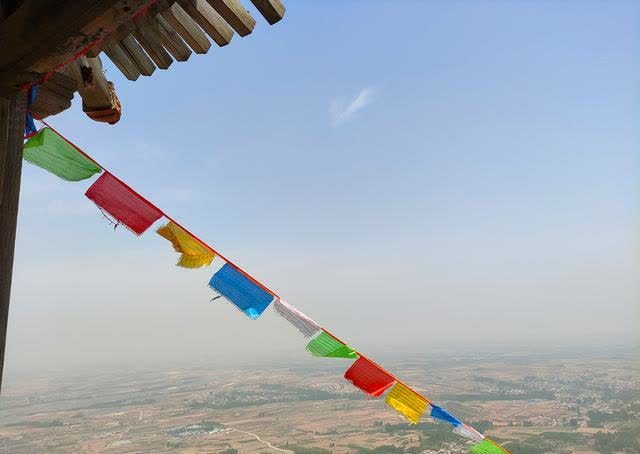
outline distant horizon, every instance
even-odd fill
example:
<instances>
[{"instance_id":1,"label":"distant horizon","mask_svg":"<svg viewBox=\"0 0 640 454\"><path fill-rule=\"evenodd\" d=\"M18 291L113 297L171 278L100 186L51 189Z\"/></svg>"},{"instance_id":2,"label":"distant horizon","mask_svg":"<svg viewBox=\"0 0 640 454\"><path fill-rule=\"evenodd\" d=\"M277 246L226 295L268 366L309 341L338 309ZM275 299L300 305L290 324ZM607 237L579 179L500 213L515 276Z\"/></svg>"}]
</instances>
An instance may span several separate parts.
<instances>
[{"instance_id":1,"label":"distant horizon","mask_svg":"<svg viewBox=\"0 0 640 454\"><path fill-rule=\"evenodd\" d=\"M63 379L70 376L77 377L107 374L112 377L137 371L141 373L196 370L219 370L248 369L263 370L297 368L332 371L344 369L344 364L329 360L318 361L305 351L303 355L259 358L258 359L240 358L236 360L215 360L206 357L181 359L173 358L164 362L159 359L149 361L142 358L132 361L116 361L109 363L102 360L93 364L68 364L62 367L35 365L14 370L5 375L5 384L8 390L26 379L38 380L45 377ZM419 361L455 361L507 361L511 358L524 358L534 360L596 358L606 357L610 358L619 356L640 358L640 347L636 344L591 344L557 345L553 344L498 346L476 346L457 349L453 346L442 347L436 351L410 352L371 351L366 352L382 364L392 368L401 364ZM302 339L300 348L304 350L304 343Z\"/></svg>"}]
</instances>

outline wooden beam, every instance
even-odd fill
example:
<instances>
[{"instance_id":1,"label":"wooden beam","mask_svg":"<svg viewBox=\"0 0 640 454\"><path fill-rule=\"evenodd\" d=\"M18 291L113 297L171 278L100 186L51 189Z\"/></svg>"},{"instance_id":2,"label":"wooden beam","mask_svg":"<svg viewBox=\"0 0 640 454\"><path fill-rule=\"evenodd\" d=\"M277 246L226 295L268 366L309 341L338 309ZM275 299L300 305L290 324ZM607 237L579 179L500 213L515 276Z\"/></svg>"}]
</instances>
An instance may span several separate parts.
<instances>
[{"instance_id":1,"label":"wooden beam","mask_svg":"<svg viewBox=\"0 0 640 454\"><path fill-rule=\"evenodd\" d=\"M238 0L207 0L208 2L226 21L240 36L245 36L251 33L256 23L256 21L242 5Z\"/></svg>"},{"instance_id":2,"label":"wooden beam","mask_svg":"<svg viewBox=\"0 0 640 454\"><path fill-rule=\"evenodd\" d=\"M160 38L150 23L150 20L136 21L136 28L133 33L136 39L156 65L158 67L162 69L168 69L173 62L173 60L168 52L163 46Z\"/></svg>"},{"instance_id":3,"label":"wooden beam","mask_svg":"<svg viewBox=\"0 0 640 454\"><path fill-rule=\"evenodd\" d=\"M112 83L106 80L101 61L99 57L95 58L80 57L78 60L65 67L64 72L68 75L74 78L78 86L78 91L82 99L82 108L89 118L95 121L106 122L110 124L116 123L121 118L121 106Z\"/></svg>"},{"instance_id":4,"label":"wooden beam","mask_svg":"<svg viewBox=\"0 0 640 454\"><path fill-rule=\"evenodd\" d=\"M23 84L37 81L41 76L67 61L91 43L104 38L119 26L129 20L135 13L148 4L150 0L91 0L75 1L49 0L24 0L15 12L0 23L0 41L2 48L0 55L0 96L6 96L19 90Z\"/></svg>"},{"instance_id":5,"label":"wooden beam","mask_svg":"<svg viewBox=\"0 0 640 454\"><path fill-rule=\"evenodd\" d=\"M158 0L149 7L141 18L137 19L137 24L144 24L150 36L153 36L170 55L178 61L186 61L192 53L191 49L186 45L184 41L180 36L162 16L161 13L165 10L171 7L174 2L173 0Z\"/></svg>"},{"instance_id":6,"label":"wooden beam","mask_svg":"<svg viewBox=\"0 0 640 454\"><path fill-rule=\"evenodd\" d=\"M76 80L78 91L83 101L83 108L94 110L107 108L112 106L112 101L108 84L102 66L100 58L88 58L84 57L65 67L65 72ZM87 74L86 79L83 75L83 71Z\"/></svg>"},{"instance_id":7,"label":"wooden beam","mask_svg":"<svg viewBox=\"0 0 640 454\"><path fill-rule=\"evenodd\" d=\"M71 107L73 96L69 97L62 96L54 92L49 90L43 86L39 91L35 102L31 109L34 115L38 118L46 118L50 116L55 115Z\"/></svg>"},{"instance_id":8,"label":"wooden beam","mask_svg":"<svg viewBox=\"0 0 640 454\"><path fill-rule=\"evenodd\" d=\"M186 61L192 53L191 49L186 45L184 41L180 36L162 16L159 13L155 18L156 27L154 27L154 31L159 35L161 43L173 57L178 61Z\"/></svg>"},{"instance_id":9,"label":"wooden beam","mask_svg":"<svg viewBox=\"0 0 640 454\"><path fill-rule=\"evenodd\" d=\"M156 68L152 61L140 45L135 39L133 35L129 35L119 41L125 51L128 53L131 60L136 66L141 74L147 76L151 76Z\"/></svg>"},{"instance_id":10,"label":"wooden beam","mask_svg":"<svg viewBox=\"0 0 640 454\"><path fill-rule=\"evenodd\" d=\"M86 56L89 58L94 58L98 57L103 50L103 41L97 43L93 46L86 52Z\"/></svg>"},{"instance_id":11,"label":"wooden beam","mask_svg":"<svg viewBox=\"0 0 640 454\"><path fill-rule=\"evenodd\" d=\"M18 93L9 98L0 98L0 389L2 384L11 288L19 198L22 162L23 137L25 120L26 98L25 93Z\"/></svg>"},{"instance_id":12,"label":"wooden beam","mask_svg":"<svg viewBox=\"0 0 640 454\"><path fill-rule=\"evenodd\" d=\"M119 42L107 40L103 47L104 52L124 75L128 79L134 81L138 79L141 74L135 64L131 60L128 54L122 47Z\"/></svg>"},{"instance_id":13,"label":"wooden beam","mask_svg":"<svg viewBox=\"0 0 640 454\"><path fill-rule=\"evenodd\" d=\"M54 72L49 79L40 86L34 103L31 107L33 114L39 118L45 118L49 116L57 114L69 108L73 99L77 88L77 84L75 79L62 73Z\"/></svg>"},{"instance_id":14,"label":"wooden beam","mask_svg":"<svg viewBox=\"0 0 640 454\"><path fill-rule=\"evenodd\" d=\"M211 38L215 42L220 46L224 46L230 43L234 33L233 30L225 21L211 6L206 0L178 0L179 4L191 17Z\"/></svg>"},{"instance_id":15,"label":"wooden beam","mask_svg":"<svg viewBox=\"0 0 640 454\"><path fill-rule=\"evenodd\" d=\"M193 19L181 8L179 4L175 3L168 8L162 11L161 15L169 24L196 53L203 54L207 52L211 46L211 44L204 33Z\"/></svg>"},{"instance_id":16,"label":"wooden beam","mask_svg":"<svg viewBox=\"0 0 640 454\"><path fill-rule=\"evenodd\" d=\"M43 83L42 87L46 86L57 93L65 95L65 96L70 93L74 93L77 89L77 84L74 78L59 72L55 72L50 75L50 77Z\"/></svg>"},{"instance_id":17,"label":"wooden beam","mask_svg":"<svg viewBox=\"0 0 640 454\"><path fill-rule=\"evenodd\" d=\"M110 57L113 52L115 58L120 60L120 64L126 67L135 68L133 72L129 70L129 76L124 73L126 77L133 76L136 73L147 76L152 75L155 70L155 66L152 61L132 35L136 28L132 20L119 26L118 29L109 35L103 48L104 52ZM117 48L121 49L126 55L126 59L120 52ZM114 62L119 68L118 63Z\"/></svg>"},{"instance_id":18,"label":"wooden beam","mask_svg":"<svg viewBox=\"0 0 640 454\"><path fill-rule=\"evenodd\" d=\"M280 0L251 0L253 4L263 16L267 21L268 23L272 25L280 21L284 17L286 9Z\"/></svg>"}]
</instances>

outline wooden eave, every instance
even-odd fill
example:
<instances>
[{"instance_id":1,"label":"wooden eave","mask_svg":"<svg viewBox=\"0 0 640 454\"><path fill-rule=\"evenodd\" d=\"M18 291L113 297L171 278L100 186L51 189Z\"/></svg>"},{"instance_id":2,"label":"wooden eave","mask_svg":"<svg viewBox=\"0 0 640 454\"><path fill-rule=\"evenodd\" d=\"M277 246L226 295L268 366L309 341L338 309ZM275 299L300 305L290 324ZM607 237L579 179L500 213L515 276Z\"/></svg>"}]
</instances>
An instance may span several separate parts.
<instances>
[{"instance_id":1,"label":"wooden eave","mask_svg":"<svg viewBox=\"0 0 640 454\"><path fill-rule=\"evenodd\" d=\"M69 83L75 83L70 97L78 89L85 103L100 103L108 95L100 60L103 55L109 58L128 80L136 80L141 76L151 76L157 68L167 69L176 61L187 61L192 53L206 54L213 45L224 46L230 43L235 33L245 37L253 31L256 21L238 0L84 0L80 1L42 0L24 0L6 17L0 20L0 97L10 96L32 84L46 80L53 73L61 74L56 80L43 82L42 86L51 97L42 101L56 106L49 115L69 107L63 97L68 95ZM280 0L250 0L269 24L274 24L284 17L285 9ZM96 79L88 86L78 65L91 68Z\"/></svg>"}]
</instances>

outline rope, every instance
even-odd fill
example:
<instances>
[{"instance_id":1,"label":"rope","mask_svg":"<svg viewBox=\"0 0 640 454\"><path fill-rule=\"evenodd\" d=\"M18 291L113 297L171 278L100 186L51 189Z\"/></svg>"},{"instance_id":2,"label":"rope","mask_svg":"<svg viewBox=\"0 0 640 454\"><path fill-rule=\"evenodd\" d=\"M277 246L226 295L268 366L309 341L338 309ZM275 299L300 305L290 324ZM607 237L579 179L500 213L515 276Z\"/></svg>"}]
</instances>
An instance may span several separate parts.
<instances>
[{"instance_id":1,"label":"rope","mask_svg":"<svg viewBox=\"0 0 640 454\"><path fill-rule=\"evenodd\" d=\"M181 228L195 239L201 244L233 267L247 278L276 298L281 298L278 294L270 289L252 276L242 268L227 258L201 239L192 233L172 217L168 215L154 204L138 193L103 166L97 161L60 133L45 121L36 117L37 119L52 130L78 151L78 152L108 173L124 186L136 194L147 204L151 207L162 213L163 216ZM417 396L424 400L431 405L431 401L381 366L359 351L355 350L360 357L370 362L393 378L394 381L405 387ZM349 345L324 327L322 329L329 335L342 344ZM214 301L222 296L216 296L210 301Z\"/></svg>"}]
</instances>

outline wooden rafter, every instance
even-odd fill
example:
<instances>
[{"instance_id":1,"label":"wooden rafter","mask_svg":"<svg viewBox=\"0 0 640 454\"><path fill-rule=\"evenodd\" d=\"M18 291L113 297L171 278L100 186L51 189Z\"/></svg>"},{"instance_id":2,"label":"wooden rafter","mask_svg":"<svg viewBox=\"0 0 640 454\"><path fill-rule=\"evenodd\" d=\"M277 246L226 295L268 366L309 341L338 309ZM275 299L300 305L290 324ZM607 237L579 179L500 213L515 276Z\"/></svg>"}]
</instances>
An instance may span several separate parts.
<instances>
[{"instance_id":1,"label":"wooden rafter","mask_svg":"<svg viewBox=\"0 0 640 454\"><path fill-rule=\"evenodd\" d=\"M217 12L204 0L178 0L179 4L193 19L211 38L215 42L221 47L230 43L234 33L233 30Z\"/></svg>"},{"instance_id":2,"label":"wooden rafter","mask_svg":"<svg viewBox=\"0 0 640 454\"><path fill-rule=\"evenodd\" d=\"M208 37L219 46L230 44L235 30L240 36L247 36L254 29L256 22L239 0L84 0L80 2L63 2L59 0L26 0L0 24L0 40L3 44L3 50L0 54L0 97L14 93L26 84L35 82L43 75L70 61L79 53L85 52L88 57L97 57L102 51L129 80L135 80L141 75L152 75L156 68L167 69L174 60L185 61L191 52L206 53L212 48ZM285 9L280 0L250 0L270 25L278 22L285 15Z\"/></svg>"},{"instance_id":3,"label":"wooden rafter","mask_svg":"<svg viewBox=\"0 0 640 454\"><path fill-rule=\"evenodd\" d=\"M156 30L161 43L173 57L178 61L187 61L192 53L191 49L189 48L181 37L160 14L155 17Z\"/></svg>"},{"instance_id":4,"label":"wooden rafter","mask_svg":"<svg viewBox=\"0 0 640 454\"><path fill-rule=\"evenodd\" d=\"M20 7L0 23L0 41L2 48L0 55L0 96L5 96L18 91L26 83L33 83L45 74L62 65L93 42L103 39L120 25L130 20L134 14L147 4L149 0L84 0L80 2L63 2L59 0L24 0Z\"/></svg>"},{"instance_id":5,"label":"wooden rafter","mask_svg":"<svg viewBox=\"0 0 640 454\"><path fill-rule=\"evenodd\" d=\"M285 13L285 8L280 0L251 0L254 5L267 21L271 25L275 24L283 18Z\"/></svg>"}]
</instances>

